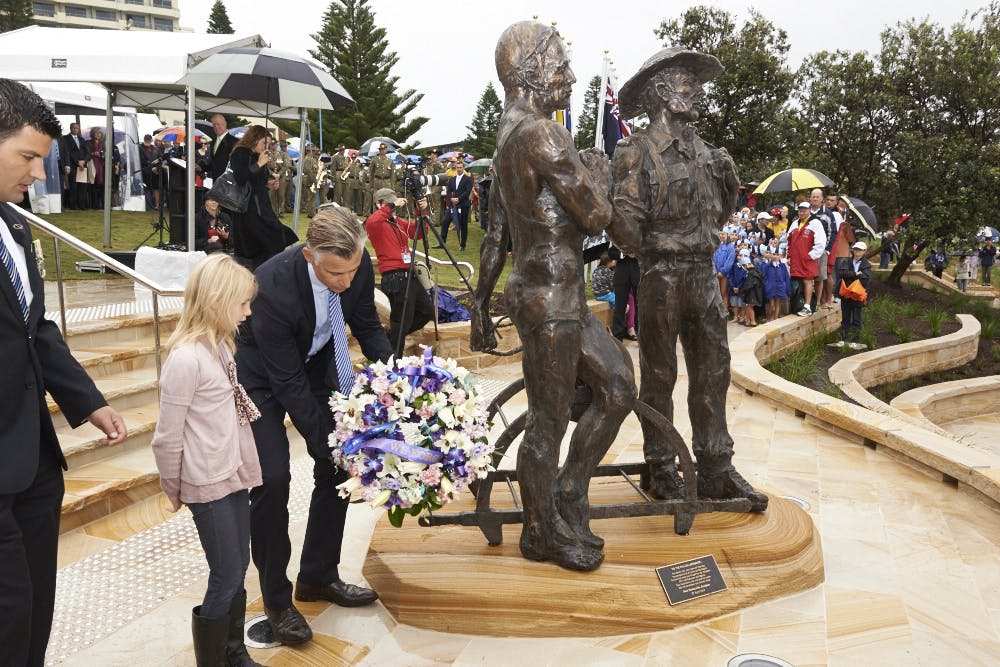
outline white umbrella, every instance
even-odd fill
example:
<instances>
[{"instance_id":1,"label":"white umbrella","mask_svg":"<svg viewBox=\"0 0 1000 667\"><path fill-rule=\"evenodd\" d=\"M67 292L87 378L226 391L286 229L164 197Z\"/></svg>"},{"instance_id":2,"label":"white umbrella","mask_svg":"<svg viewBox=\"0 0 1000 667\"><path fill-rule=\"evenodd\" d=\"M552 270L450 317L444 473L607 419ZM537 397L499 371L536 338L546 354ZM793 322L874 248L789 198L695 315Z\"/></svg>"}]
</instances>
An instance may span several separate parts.
<instances>
[{"instance_id":1,"label":"white umbrella","mask_svg":"<svg viewBox=\"0 0 1000 667\"><path fill-rule=\"evenodd\" d=\"M294 107L328 109L354 103L353 98L333 77L319 66L299 55L267 48L231 48L212 55L190 69L178 82L217 97L259 102L278 107Z\"/></svg>"}]
</instances>

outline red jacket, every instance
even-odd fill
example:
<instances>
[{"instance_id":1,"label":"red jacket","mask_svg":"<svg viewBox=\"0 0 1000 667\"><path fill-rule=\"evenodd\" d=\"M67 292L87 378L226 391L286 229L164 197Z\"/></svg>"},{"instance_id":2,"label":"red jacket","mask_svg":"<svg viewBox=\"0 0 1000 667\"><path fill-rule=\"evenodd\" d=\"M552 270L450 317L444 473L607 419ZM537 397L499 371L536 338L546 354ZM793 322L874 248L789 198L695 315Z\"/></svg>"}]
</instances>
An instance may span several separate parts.
<instances>
[{"instance_id":1,"label":"red jacket","mask_svg":"<svg viewBox=\"0 0 1000 667\"><path fill-rule=\"evenodd\" d=\"M788 253L790 274L791 278L814 279L818 276L818 260L810 258L809 253L814 245L814 232L807 224L801 223L788 235Z\"/></svg>"},{"instance_id":2,"label":"red jacket","mask_svg":"<svg viewBox=\"0 0 1000 667\"><path fill-rule=\"evenodd\" d=\"M393 211L389 206L385 205L374 212L365 222L366 231L377 256L379 273L384 274L390 271L409 268L410 263L404 261L403 254L409 256L411 249L408 241L417 235L418 227L415 223L392 215Z\"/></svg>"}]
</instances>

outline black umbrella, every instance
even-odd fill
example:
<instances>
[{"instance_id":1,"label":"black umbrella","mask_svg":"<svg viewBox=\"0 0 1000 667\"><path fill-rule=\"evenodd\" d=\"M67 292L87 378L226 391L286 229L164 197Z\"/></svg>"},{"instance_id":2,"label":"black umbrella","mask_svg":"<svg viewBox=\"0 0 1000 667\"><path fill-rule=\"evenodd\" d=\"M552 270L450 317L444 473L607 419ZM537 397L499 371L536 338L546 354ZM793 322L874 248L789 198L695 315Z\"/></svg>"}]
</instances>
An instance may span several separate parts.
<instances>
[{"instance_id":1,"label":"black umbrella","mask_svg":"<svg viewBox=\"0 0 1000 667\"><path fill-rule=\"evenodd\" d=\"M268 48L231 48L212 55L190 69L178 83L192 86L213 96L258 102L277 107L295 107L327 109L354 103L353 98L333 77L319 66L298 55Z\"/></svg>"},{"instance_id":2,"label":"black umbrella","mask_svg":"<svg viewBox=\"0 0 1000 667\"><path fill-rule=\"evenodd\" d=\"M847 215L848 219L864 226L873 237L877 234L874 230L878 228L878 222L873 210L869 205L859 198L841 195L840 199L847 204Z\"/></svg>"}]
</instances>

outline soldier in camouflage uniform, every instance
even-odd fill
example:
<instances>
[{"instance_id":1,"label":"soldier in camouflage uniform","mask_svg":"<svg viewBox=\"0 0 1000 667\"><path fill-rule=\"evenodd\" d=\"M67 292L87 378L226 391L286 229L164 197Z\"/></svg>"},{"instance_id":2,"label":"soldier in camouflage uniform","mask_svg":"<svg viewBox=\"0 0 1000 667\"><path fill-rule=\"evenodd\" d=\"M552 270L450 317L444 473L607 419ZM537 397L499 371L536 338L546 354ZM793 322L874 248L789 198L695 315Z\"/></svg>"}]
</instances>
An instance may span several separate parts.
<instances>
[{"instance_id":1,"label":"soldier in camouflage uniform","mask_svg":"<svg viewBox=\"0 0 1000 667\"><path fill-rule=\"evenodd\" d=\"M428 214L432 224L438 226L441 224L442 208L442 203L441 186L428 187L428 194L427 196L429 208ZM426 176L443 174L446 170L439 160L440 151L435 147L428 154L428 159L423 171Z\"/></svg>"},{"instance_id":2,"label":"soldier in camouflage uniform","mask_svg":"<svg viewBox=\"0 0 1000 667\"><path fill-rule=\"evenodd\" d=\"M275 213L280 216L287 212L288 194L292 168L292 162L291 157L285 150L287 143L282 140L280 147L272 148L272 153L268 167L272 174L279 178L279 186L277 190L270 191L271 203Z\"/></svg>"},{"instance_id":3,"label":"soldier in camouflage uniform","mask_svg":"<svg viewBox=\"0 0 1000 667\"><path fill-rule=\"evenodd\" d=\"M387 155L387 144L381 143L378 150L378 154L370 160L368 167L369 182L368 191L369 195L368 206L366 209L366 215L370 214L373 210L371 206L373 202L371 198L374 192L382 188L388 188L399 194L396 190L395 173L395 167L392 161Z\"/></svg>"},{"instance_id":4,"label":"soldier in camouflage uniform","mask_svg":"<svg viewBox=\"0 0 1000 667\"><path fill-rule=\"evenodd\" d=\"M319 169L319 163L317 157L317 149L310 144L306 146L306 151L304 157L302 157L300 165L302 177L301 179L302 195L302 210L306 216L311 217L315 214L317 206L316 201L317 192L320 188L317 182L317 177Z\"/></svg>"},{"instance_id":5,"label":"soldier in camouflage uniform","mask_svg":"<svg viewBox=\"0 0 1000 667\"><path fill-rule=\"evenodd\" d=\"M340 177L348 166L349 160L345 153L345 144L340 144L337 148L337 152L332 156L329 167L334 185L333 190L333 201L340 205L347 205L347 180Z\"/></svg>"},{"instance_id":6,"label":"soldier in camouflage uniform","mask_svg":"<svg viewBox=\"0 0 1000 667\"><path fill-rule=\"evenodd\" d=\"M364 185L362 182L363 165L359 159L354 159L348 171L348 177L345 183L347 200L346 205L358 215L362 214L364 202Z\"/></svg>"}]
</instances>

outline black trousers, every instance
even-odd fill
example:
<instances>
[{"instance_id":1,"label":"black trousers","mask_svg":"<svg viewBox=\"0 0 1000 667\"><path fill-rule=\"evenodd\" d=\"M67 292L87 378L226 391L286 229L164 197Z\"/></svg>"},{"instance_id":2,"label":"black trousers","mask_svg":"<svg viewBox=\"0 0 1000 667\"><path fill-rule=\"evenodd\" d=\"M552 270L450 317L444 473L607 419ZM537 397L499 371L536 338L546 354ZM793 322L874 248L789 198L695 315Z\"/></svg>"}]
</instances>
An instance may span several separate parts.
<instances>
[{"instance_id":1,"label":"black trousers","mask_svg":"<svg viewBox=\"0 0 1000 667\"><path fill-rule=\"evenodd\" d=\"M292 585L286 573L291 554L291 546L288 530L289 521L288 504L291 477L289 444L284 424L285 409L272 395L254 392L251 397L261 413L261 418L251 424L262 469L263 485L250 490L250 517L251 555L259 573L262 595L266 608L277 611L283 610L292 605ZM322 585L339 580L338 571L348 500L340 498L336 486L347 480L348 475L326 459L315 459L313 467L314 483L297 579L306 583ZM318 394L319 410L328 410L328 395Z\"/></svg>"},{"instance_id":2,"label":"black trousers","mask_svg":"<svg viewBox=\"0 0 1000 667\"><path fill-rule=\"evenodd\" d=\"M54 455L43 448L38 470L32 484L21 493L0 495L0 645L3 651L2 664L35 667L43 665L51 627L55 596L57 552L61 505L64 492L63 475Z\"/></svg>"},{"instance_id":3,"label":"black trousers","mask_svg":"<svg viewBox=\"0 0 1000 667\"><path fill-rule=\"evenodd\" d=\"M842 311L841 340L847 342L859 342L862 325L862 315L863 303L842 297L840 302Z\"/></svg>"},{"instance_id":4,"label":"black trousers","mask_svg":"<svg viewBox=\"0 0 1000 667\"><path fill-rule=\"evenodd\" d=\"M407 285L408 269L389 271L382 276L381 288L389 300L391 308L389 340L398 359L405 344L405 336L424 327L434 316L434 307L430 297L415 276L407 299ZM404 340L400 341L400 332L404 335Z\"/></svg>"},{"instance_id":5,"label":"black trousers","mask_svg":"<svg viewBox=\"0 0 1000 667\"><path fill-rule=\"evenodd\" d=\"M450 223L454 223L459 237L460 248L465 249L467 237L470 208L469 204L463 205L450 205L446 208L445 217L442 223L441 234L442 242L446 243Z\"/></svg>"},{"instance_id":6,"label":"black trousers","mask_svg":"<svg viewBox=\"0 0 1000 667\"><path fill-rule=\"evenodd\" d=\"M617 262L613 279L613 288L615 296L615 305L612 324L612 334L621 341L627 333L626 314L629 292L636 292L635 300L637 313L636 322L638 323L638 315L640 311L638 301L638 291L640 279L640 273L637 258L624 257Z\"/></svg>"}]
</instances>

